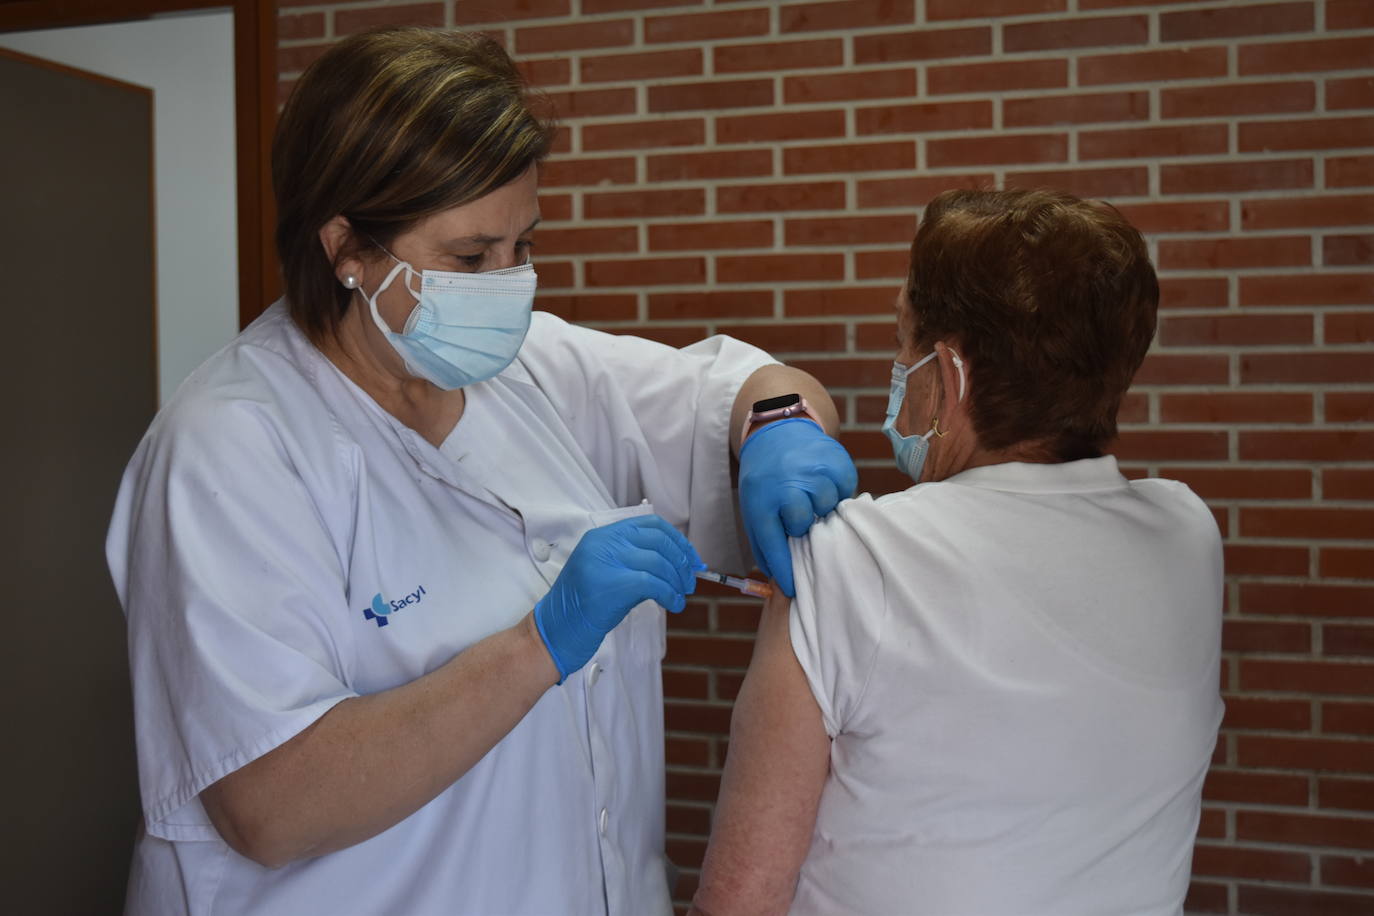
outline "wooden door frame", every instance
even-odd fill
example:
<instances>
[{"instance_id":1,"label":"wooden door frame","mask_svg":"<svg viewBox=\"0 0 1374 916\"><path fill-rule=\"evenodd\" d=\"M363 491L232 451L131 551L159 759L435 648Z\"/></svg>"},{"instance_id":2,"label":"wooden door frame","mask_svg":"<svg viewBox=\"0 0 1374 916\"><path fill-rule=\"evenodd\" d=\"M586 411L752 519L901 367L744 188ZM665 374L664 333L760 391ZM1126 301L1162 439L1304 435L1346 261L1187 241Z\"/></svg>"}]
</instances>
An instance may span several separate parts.
<instances>
[{"instance_id":1,"label":"wooden door frame","mask_svg":"<svg viewBox=\"0 0 1374 916\"><path fill-rule=\"evenodd\" d=\"M278 293L280 284L274 245L275 211L270 172L270 150L276 114L276 0L0 0L0 32L7 32L141 20L163 13L232 8L234 23L239 320L240 328L255 318Z\"/></svg>"}]
</instances>

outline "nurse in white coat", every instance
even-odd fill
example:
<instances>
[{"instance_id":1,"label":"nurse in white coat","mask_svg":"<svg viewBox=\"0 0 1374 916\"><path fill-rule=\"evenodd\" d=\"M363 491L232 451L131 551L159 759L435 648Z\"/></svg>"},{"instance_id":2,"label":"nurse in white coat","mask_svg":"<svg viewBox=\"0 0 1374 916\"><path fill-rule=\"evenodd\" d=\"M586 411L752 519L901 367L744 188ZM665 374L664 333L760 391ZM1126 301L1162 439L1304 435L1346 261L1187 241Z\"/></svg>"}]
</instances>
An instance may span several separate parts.
<instances>
[{"instance_id":1,"label":"nurse in white coat","mask_svg":"<svg viewBox=\"0 0 1374 916\"><path fill-rule=\"evenodd\" d=\"M211 914L644 914L670 911L664 856L661 661L665 644L664 609L680 611L699 565L746 567L737 518L755 549L755 560L792 592L786 534L799 534L855 488L853 462L825 431L836 427L835 407L814 379L728 337L678 349L578 328L530 309L537 279L529 255L538 214L537 171L553 129L530 112L520 79L506 54L490 39L450 32L398 28L356 36L338 44L303 76L281 117L272 155L286 296L190 377L155 420L124 475L107 544L110 567L128 619L144 824L131 873L128 912ZM739 467L740 508L732 500L731 455L750 433Z\"/></svg>"}]
</instances>

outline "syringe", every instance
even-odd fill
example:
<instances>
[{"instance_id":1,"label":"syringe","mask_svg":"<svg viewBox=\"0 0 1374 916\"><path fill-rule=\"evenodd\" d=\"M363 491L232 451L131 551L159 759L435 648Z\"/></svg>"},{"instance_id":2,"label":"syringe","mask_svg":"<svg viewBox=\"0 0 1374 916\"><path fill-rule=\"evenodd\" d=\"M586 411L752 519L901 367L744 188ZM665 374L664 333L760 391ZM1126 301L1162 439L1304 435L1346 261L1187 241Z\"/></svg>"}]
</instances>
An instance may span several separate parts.
<instances>
[{"instance_id":1,"label":"syringe","mask_svg":"<svg viewBox=\"0 0 1374 916\"><path fill-rule=\"evenodd\" d=\"M733 576L707 569L697 570L695 575L700 579L725 585L736 589L744 594L766 599L773 594L773 587L766 583L751 579Z\"/></svg>"}]
</instances>

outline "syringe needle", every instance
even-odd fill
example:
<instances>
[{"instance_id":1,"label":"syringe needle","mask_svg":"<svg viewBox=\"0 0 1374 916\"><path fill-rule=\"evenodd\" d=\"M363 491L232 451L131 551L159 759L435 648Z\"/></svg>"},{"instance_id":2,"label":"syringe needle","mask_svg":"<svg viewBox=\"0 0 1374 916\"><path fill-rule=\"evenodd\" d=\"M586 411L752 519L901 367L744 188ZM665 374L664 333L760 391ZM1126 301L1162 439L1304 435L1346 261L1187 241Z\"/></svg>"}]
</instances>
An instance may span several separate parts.
<instances>
[{"instance_id":1,"label":"syringe needle","mask_svg":"<svg viewBox=\"0 0 1374 916\"><path fill-rule=\"evenodd\" d=\"M773 590L771 585L751 579L733 576L708 569L695 571L697 578L718 583L734 588L744 594L766 599L772 595Z\"/></svg>"}]
</instances>

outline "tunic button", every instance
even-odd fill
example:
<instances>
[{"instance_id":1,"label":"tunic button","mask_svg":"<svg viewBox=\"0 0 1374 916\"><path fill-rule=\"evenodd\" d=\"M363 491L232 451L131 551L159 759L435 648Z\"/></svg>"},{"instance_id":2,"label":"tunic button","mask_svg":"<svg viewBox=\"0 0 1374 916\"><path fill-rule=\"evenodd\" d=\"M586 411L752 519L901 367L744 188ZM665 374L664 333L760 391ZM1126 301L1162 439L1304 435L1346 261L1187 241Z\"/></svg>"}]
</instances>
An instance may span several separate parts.
<instances>
[{"instance_id":1,"label":"tunic button","mask_svg":"<svg viewBox=\"0 0 1374 916\"><path fill-rule=\"evenodd\" d=\"M602 669L598 663L593 662L588 666L586 678L588 687L594 686L600 676Z\"/></svg>"},{"instance_id":2,"label":"tunic button","mask_svg":"<svg viewBox=\"0 0 1374 916\"><path fill-rule=\"evenodd\" d=\"M551 554L551 549L552 545L548 542L543 540L535 540L532 545L533 553L536 560L540 562L547 561Z\"/></svg>"},{"instance_id":3,"label":"tunic button","mask_svg":"<svg viewBox=\"0 0 1374 916\"><path fill-rule=\"evenodd\" d=\"M599 828L600 832L603 836L606 834L608 825L608 811L606 808L602 808L599 817Z\"/></svg>"}]
</instances>

